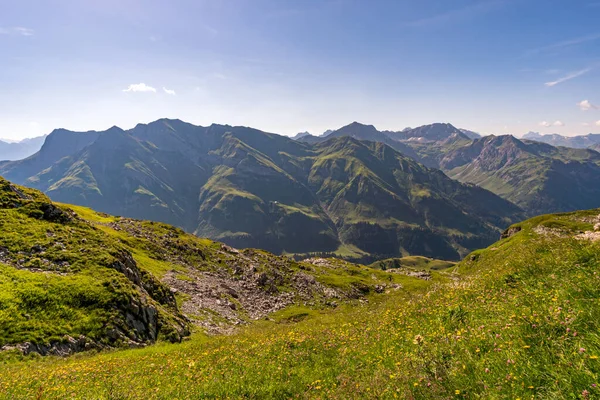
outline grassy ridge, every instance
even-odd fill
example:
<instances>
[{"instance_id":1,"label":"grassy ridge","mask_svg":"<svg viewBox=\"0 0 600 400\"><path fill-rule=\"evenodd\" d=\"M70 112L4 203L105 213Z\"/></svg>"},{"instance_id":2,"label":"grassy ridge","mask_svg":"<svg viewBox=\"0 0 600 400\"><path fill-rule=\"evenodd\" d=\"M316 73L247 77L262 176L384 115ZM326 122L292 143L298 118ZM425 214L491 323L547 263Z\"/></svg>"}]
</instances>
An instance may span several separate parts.
<instances>
[{"instance_id":1,"label":"grassy ridge","mask_svg":"<svg viewBox=\"0 0 600 400\"><path fill-rule=\"evenodd\" d=\"M451 275L433 272L435 279L418 287L406 286L383 297L372 298L371 303L355 307L343 306L332 312L319 312L289 311L276 322L259 324L231 337L196 339L182 345L167 345L140 350L4 365L0 375L0 392L6 398L133 398L303 398L541 398L552 399L591 398L600 396L600 307L599 244L577 238L580 232L592 229L600 209L588 212L544 216L519 224L520 231L486 249L473 253L454 268Z\"/></svg>"},{"instance_id":2,"label":"grassy ridge","mask_svg":"<svg viewBox=\"0 0 600 400\"><path fill-rule=\"evenodd\" d=\"M422 285L421 281L338 260L315 259L303 263L255 249L236 250L217 242L187 234L178 228L160 223L127 219L96 212L83 207L52 203L43 193L16 186L0 177L0 334L0 360L21 357L30 353L63 355L88 349L141 346L165 339L179 342L192 328L200 332L224 333L241 324L251 323L283 308L294 305L309 309L332 308L347 302L357 302L366 295L389 287Z\"/></svg>"}]
</instances>

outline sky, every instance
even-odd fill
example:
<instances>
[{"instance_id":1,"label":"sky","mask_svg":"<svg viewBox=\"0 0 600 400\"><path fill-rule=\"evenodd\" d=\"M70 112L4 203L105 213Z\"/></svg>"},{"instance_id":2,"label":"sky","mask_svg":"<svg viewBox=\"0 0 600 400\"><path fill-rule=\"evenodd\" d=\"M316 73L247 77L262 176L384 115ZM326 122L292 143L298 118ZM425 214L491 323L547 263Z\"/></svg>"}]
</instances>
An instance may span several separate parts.
<instances>
[{"instance_id":1,"label":"sky","mask_svg":"<svg viewBox=\"0 0 600 400\"><path fill-rule=\"evenodd\" d=\"M59 127L78 131L103 130L115 125L126 129L161 118L177 118L203 126L213 123L248 126L289 136L305 130L315 134L356 121L374 125L381 130L399 130L435 122L446 122L485 134L523 134L529 131L575 135L600 131L600 0L129 0L0 0L0 138L17 139L45 134Z\"/></svg>"}]
</instances>

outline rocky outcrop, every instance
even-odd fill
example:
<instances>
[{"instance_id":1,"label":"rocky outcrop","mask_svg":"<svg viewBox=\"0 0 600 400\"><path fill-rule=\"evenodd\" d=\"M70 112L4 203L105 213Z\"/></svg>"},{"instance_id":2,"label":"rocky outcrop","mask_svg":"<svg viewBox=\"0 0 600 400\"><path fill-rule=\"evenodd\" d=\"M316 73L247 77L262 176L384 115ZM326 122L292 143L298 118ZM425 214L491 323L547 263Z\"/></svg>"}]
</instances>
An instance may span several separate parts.
<instances>
[{"instance_id":1,"label":"rocky outcrop","mask_svg":"<svg viewBox=\"0 0 600 400\"><path fill-rule=\"evenodd\" d=\"M47 344L39 344L28 342L11 345L6 345L0 348L0 351L17 351L24 355L27 355L31 353L37 353L44 356L48 355L63 356L67 356L77 352L94 349L100 349L105 347L83 336L80 336L76 339L70 336L64 336L62 341L53 341Z\"/></svg>"},{"instance_id":2,"label":"rocky outcrop","mask_svg":"<svg viewBox=\"0 0 600 400\"><path fill-rule=\"evenodd\" d=\"M170 289L147 272L140 270L132 255L127 251L122 251L114 255L116 259L108 266L123 274L135 285L140 289L141 295L139 299L133 299L127 304L122 306L120 310L125 325L117 325L109 334L112 340L119 341L130 340L136 343L152 342L156 341L161 333L170 341L179 341L190 334L185 318L179 312L174 294ZM162 306L178 316L175 318L166 318L162 316L160 310Z\"/></svg>"},{"instance_id":3,"label":"rocky outcrop","mask_svg":"<svg viewBox=\"0 0 600 400\"><path fill-rule=\"evenodd\" d=\"M506 239L511 237L522 230L523 229L519 226L515 226L507 229L502 233L500 239Z\"/></svg>"}]
</instances>

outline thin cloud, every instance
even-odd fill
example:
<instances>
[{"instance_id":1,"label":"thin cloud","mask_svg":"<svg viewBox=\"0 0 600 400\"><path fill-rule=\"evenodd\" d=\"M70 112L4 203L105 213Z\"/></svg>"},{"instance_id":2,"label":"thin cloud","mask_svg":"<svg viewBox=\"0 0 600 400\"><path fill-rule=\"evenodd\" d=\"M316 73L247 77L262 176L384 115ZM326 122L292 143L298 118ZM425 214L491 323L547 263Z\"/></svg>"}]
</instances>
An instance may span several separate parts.
<instances>
[{"instance_id":1,"label":"thin cloud","mask_svg":"<svg viewBox=\"0 0 600 400\"><path fill-rule=\"evenodd\" d=\"M451 10L444 13L431 16L405 23L404 26L415 27L420 27L433 26L455 22L467 19L480 14L490 12L495 8L504 4L506 1L496 0L490 0L488 1L482 1L460 8Z\"/></svg>"},{"instance_id":2,"label":"thin cloud","mask_svg":"<svg viewBox=\"0 0 600 400\"><path fill-rule=\"evenodd\" d=\"M209 25L203 25L202 28L208 33L212 36L216 36L219 32L218 30L213 27Z\"/></svg>"},{"instance_id":3,"label":"thin cloud","mask_svg":"<svg viewBox=\"0 0 600 400\"><path fill-rule=\"evenodd\" d=\"M164 87L163 86L163 90L166 94L170 95L174 95L172 96L176 95L176 94L175 90L168 89Z\"/></svg>"},{"instance_id":4,"label":"thin cloud","mask_svg":"<svg viewBox=\"0 0 600 400\"><path fill-rule=\"evenodd\" d=\"M587 100L584 100L576 104L582 111L588 111L593 109L597 110L600 109L600 107L596 105L593 104Z\"/></svg>"},{"instance_id":5,"label":"thin cloud","mask_svg":"<svg viewBox=\"0 0 600 400\"><path fill-rule=\"evenodd\" d=\"M539 125L543 127L550 127L552 126L557 127L561 127L565 126L565 123L559 120L556 121L551 123L552 122L544 121L540 122Z\"/></svg>"},{"instance_id":6,"label":"thin cloud","mask_svg":"<svg viewBox=\"0 0 600 400\"><path fill-rule=\"evenodd\" d=\"M595 125L598 126L600 126L600 120L598 121L596 121Z\"/></svg>"},{"instance_id":7,"label":"thin cloud","mask_svg":"<svg viewBox=\"0 0 600 400\"><path fill-rule=\"evenodd\" d=\"M0 35L21 36L27 36L27 37L35 35L35 31L31 29L22 27L16 27L4 28L0 27Z\"/></svg>"},{"instance_id":8,"label":"thin cloud","mask_svg":"<svg viewBox=\"0 0 600 400\"><path fill-rule=\"evenodd\" d=\"M151 92L156 93L156 89L153 87L149 86L144 83L140 83L138 84L130 84L127 89L124 89L123 92Z\"/></svg>"},{"instance_id":9,"label":"thin cloud","mask_svg":"<svg viewBox=\"0 0 600 400\"><path fill-rule=\"evenodd\" d=\"M554 50L557 50L581 44L592 41L600 40L600 33L593 34L559 42L527 51L526 54L530 56L537 54Z\"/></svg>"},{"instance_id":10,"label":"thin cloud","mask_svg":"<svg viewBox=\"0 0 600 400\"><path fill-rule=\"evenodd\" d=\"M587 68L585 69L573 72L555 81L547 82L544 84L548 87L552 87L565 82L576 78L586 74L593 70L591 69L593 68Z\"/></svg>"}]
</instances>

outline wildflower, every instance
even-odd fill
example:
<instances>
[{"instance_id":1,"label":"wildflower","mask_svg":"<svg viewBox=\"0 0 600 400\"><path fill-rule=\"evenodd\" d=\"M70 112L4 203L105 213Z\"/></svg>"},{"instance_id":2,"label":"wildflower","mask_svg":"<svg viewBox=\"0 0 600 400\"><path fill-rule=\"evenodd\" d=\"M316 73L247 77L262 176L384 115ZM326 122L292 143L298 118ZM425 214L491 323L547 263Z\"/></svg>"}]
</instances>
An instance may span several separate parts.
<instances>
[{"instance_id":1,"label":"wildflower","mask_svg":"<svg viewBox=\"0 0 600 400\"><path fill-rule=\"evenodd\" d=\"M590 359L595 359L593 360L600 358L598 356L594 355L593 356L589 356Z\"/></svg>"},{"instance_id":2,"label":"wildflower","mask_svg":"<svg viewBox=\"0 0 600 400\"><path fill-rule=\"evenodd\" d=\"M579 352L580 354L585 352L587 350L584 348L579 348Z\"/></svg>"},{"instance_id":3,"label":"wildflower","mask_svg":"<svg viewBox=\"0 0 600 400\"><path fill-rule=\"evenodd\" d=\"M583 390L582 393L582 398L585 399L589 399L589 394L591 393L587 390Z\"/></svg>"},{"instance_id":4,"label":"wildflower","mask_svg":"<svg viewBox=\"0 0 600 400\"><path fill-rule=\"evenodd\" d=\"M462 392L459 390L455 390L455 394L458 395Z\"/></svg>"},{"instance_id":5,"label":"wildflower","mask_svg":"<svg viewBox=\"0 0 600 400\"><path fill-rule=\"evenodd\" d=\"M413 344L421 345L423 343L424 339L422 335L416 335L414 339L413 340Z\"/></svg>"},{"instance_id":6,"label":"wildflower","mask_svg":"<svg viewBox=\"0 0 600 400\"><path fill-rule=\"evenodd\" d=\"M484 372L487 373L491 372L490 371L489 368L485 368Z\"/></svg>"},{"instance_id":7,"label":"wildflower","mask_svg":"<svg viewBox=\"0 0 600 400\"><path fill-rule=\"evenodd\" d=\"M525 349L528 349L532 346L526 345L522 347Z\"/></svg>"}]
</instances>

